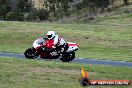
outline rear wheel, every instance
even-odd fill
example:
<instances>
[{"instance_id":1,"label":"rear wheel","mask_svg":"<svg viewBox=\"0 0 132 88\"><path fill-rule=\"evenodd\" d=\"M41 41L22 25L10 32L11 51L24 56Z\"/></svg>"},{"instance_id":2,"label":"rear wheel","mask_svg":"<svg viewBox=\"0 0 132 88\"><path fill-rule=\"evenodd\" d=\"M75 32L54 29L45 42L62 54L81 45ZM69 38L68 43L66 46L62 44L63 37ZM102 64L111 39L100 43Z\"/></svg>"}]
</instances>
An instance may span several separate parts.
<instances>
[{"instance_id":1,"label":"rear wheel","mask_svg":"<svg viewBox=\"0 0 132 88\"><path fill-rule=\"evenodd\" d=\"M62 58L59 58L60 60L64 62L68 62L72 61L75 57L75 52L66 52L62 54Z\"/></svg>"},{"instance_id":2,"label":"rear wheel","mask_svg":"<svg viewBox=\"0 0 132 88\"><path fill-rule=\"evenodd\" d=\"M38 57L37 53L36 55L36 50L33 48L28 48L24 53L25 57L29 59L34 59Z\"/></svg>"}]
</instances>

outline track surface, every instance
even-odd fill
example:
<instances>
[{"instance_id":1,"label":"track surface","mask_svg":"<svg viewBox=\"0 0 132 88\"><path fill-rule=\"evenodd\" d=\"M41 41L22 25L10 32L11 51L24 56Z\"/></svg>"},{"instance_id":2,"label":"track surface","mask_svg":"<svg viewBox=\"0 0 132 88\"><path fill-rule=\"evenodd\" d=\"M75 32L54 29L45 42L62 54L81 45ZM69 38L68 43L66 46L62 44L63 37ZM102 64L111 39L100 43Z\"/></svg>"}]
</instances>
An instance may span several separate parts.
<instances>
[{"instance_id":1,"label":"track surface","mask_svg":"<svg viewBox=\"0 0 132 88\"><path fill-rule=\"evenodd\" d=\"M120 61L116 61L102 60L88 59L79 58L75 58L72 62L75 62L87 64L92 64L105 65L119 66L123 66L132 67L132 62L126 62ZM4 53L0 52L0 56L9 57L13 57L20 58L24 59L25 58L23 54L19 54L9 53Z\"/></svg>"}]
</instances>

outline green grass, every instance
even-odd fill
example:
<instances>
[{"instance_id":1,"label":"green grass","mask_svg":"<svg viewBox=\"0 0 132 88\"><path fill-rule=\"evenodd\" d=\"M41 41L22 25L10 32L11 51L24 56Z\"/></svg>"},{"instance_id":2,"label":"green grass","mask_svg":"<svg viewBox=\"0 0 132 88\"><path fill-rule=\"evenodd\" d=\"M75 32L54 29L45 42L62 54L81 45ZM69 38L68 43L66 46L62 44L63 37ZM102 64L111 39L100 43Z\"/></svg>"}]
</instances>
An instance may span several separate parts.
<instances>
[{"instance_id":1,"label":"green grass","mask_svg":"<svg viewBox=\"0 0 132 88\"><path fill-rule=\"evenodd\" d=\"M115 8L111 9L114 11L104 13L99 15L98 18L99 16L98 20L102 20L98 23L102 24L117 25L119 25L123 27L128 26L130 25L131 27L132 21L131 17L132 19L132 5L128 5L130 6L123 6L119 8L118 8L113 9Z\"/></svg>"},{"instance_id":2,"label":"green grass","mask_svg":"<svg viewBox=\"0 0 132 88\"><path fill-rule=\"evenodd\" d=\"M127 61L132 61L132 25L132 21L129 21L129 25L127 24L120 24L120 19L116 19L118 22L118 24L114 25L109 24L104 22L102 26L102 23L96 24L67 24L47 23L42 23L22 22L4 21L0 21L0 52L4 52L23 53L28 47L32 47L32 45L33 41L39 37L47 35L46 34L46 33L48 30L52 30L56 31L59 35L63 36L66 41L76 42L79 43L80 46L78 51L77 52L76 56L79 57L89 58L98 59L116 60ZM129 19L132 17L130 16L132 15L128 14L129 16L122 18L122 20ZM44 32L45 34L41 34Z\"/></svg>"},{"instance_id":3,"label":"green grass","mask_svg":"<svg viewBox=\"0 0 132 88\"><path fill-rule=\"evenodd\" d=\"M126 13L122 14L117 14L113 16L107 16L98 18L99 20L101 19L102 21L95 24L69 24L47 23L42 23L24 22L2 21L0 21L0 52L4 52L23 53L28 47L32 47L32 43L35 39L39 37L44 36L48 30L54 30L60 35L64 37L66 41L77 42L80 46L76 56L79 57L98 59L115 60L127 61L131 61L132 55L132 14L130 13ZM0 57L0 88L84 88L82 87L81 87L78 80L81 76L81 68L84 67L89 73L89 78L92 79L125 79L132 80L132 69L127 67L110 66L96 65L88 64L70 63L66 63L55 61L36 60L20 59L14 58ZM130 86L90 86L86 88L132 88L131 84ZM44 32L45 34L41 34Z\"/></svg>"},{"instance_id":4,"label":"green grass","mask_svg":"<svg viewBox=\"0 0 132 88\"><path fill-rule=\"evenodd\" d=\"M125 79L132 80L132 70L131 68L123 67L106 66L90 65L75 63L67 63L50 61L40 60L34 60L22 59L10 58L0 57L0 88L52 88L56 87L61 88L84 88L82 87L81 87L78 80L81 76L81 68L84 67L89 73L89 78L92 79ZM132 86L107 86L107 88L131 88ZM106 86L90 86L86 88L106 88Z\"/></svg>"}]
</instances>

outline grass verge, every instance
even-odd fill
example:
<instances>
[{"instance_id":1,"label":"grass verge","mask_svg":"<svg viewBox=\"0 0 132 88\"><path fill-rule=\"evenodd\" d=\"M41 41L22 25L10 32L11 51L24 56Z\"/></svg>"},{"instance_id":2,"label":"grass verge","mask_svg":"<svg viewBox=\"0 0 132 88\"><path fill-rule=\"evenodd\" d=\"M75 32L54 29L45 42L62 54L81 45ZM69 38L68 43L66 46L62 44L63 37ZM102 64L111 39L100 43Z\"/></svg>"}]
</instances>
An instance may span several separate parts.
<instances>
[{"instance_id":1,"label":"grass verge","mask_svg":"<svg viewBox=\"0 0 132 88\"><path fill-rule=\"evenodd\" d=\"M41 60L33 60L10 58L0 57L0 88L41 88L52 88L56 87L63 88L83 88L79 85L79 81L78 80L81 76L81 68L84 67L89 73L89 78L92 79L127 79L132 80L132 69L127 67L102 66L94 65L90 65L75 63L69 63L57 62ZM112 88L131 88L132 86L90 86L87 88Z\"/></svg>"},{"instance_id":2,"label":"grass verge","mask_svg":"<svg viewBox=\"0 0 132 88\"><path fill-rule=\"evenodd\" d=\"M115 19L118 20L118 24L115 25L105 24L64 24L48 23L44 23L20 22L4 21L0 21L0 52L7 52L20 53L24 53L24 52L27 48L32 47L32 45L33 41L39 37L44 36L48 30L52 30L56 31L59 35L63 36L66 41L76 42L80 44L80 46L76 56L79 57L101 59L113 60L128 61L132 61L132 30L132 26L130 23L129 25L125 24L119 24L120 23L120 19ZM131 18L131 16L127 16L126 18L128 19L128 17Z\"/></svg>"}]
</instances>

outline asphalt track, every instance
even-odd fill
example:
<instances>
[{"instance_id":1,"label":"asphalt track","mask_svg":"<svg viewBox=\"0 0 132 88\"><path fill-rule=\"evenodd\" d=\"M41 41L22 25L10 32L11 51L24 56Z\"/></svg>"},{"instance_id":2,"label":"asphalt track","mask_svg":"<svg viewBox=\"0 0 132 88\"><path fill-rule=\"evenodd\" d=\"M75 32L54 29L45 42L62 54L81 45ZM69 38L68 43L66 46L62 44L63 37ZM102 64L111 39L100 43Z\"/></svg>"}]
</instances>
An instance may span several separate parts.
<instances>
[{"instance_id":1,"label":"asphalt track","mask_svg":"<svg viewBox=\"0 0 132 88\"><path fill-rule=\"evenodd\" d=\"M132 62L127 62L119 61L115 61L103 60L89 59L79 58L75 58L72 62L82 63L86 64L90 64L103 65L108 65L115 66L119 66L132 67ZM0 56L3 57L1 56L6 57L14 57L18 58L25 59L24 55L22 54L6 53L0 52Z\"/></svg>"}]
</instances>

